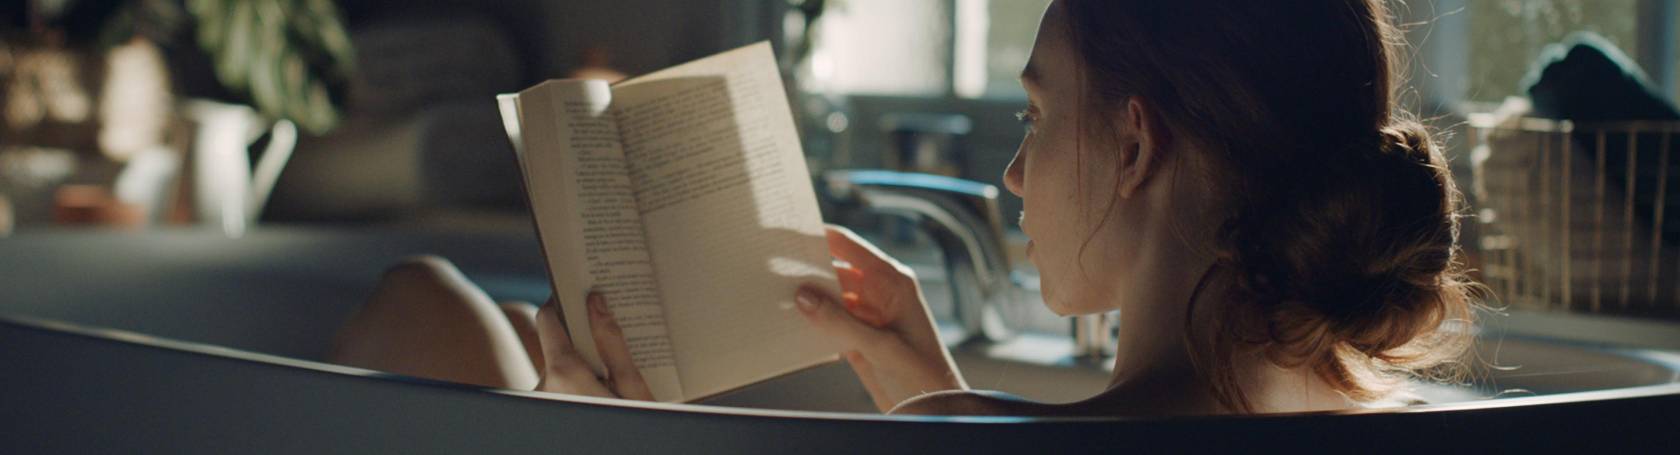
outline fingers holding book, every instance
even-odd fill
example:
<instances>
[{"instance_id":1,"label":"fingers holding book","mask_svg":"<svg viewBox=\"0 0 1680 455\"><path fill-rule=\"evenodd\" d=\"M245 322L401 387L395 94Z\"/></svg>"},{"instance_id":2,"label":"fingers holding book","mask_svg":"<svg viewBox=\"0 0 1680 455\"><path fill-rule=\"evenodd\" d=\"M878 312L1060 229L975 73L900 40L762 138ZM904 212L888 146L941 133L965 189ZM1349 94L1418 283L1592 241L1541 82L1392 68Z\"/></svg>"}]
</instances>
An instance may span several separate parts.
<instances>
[{"instance_id":1,"label":"fingers holding book","mask_svg":"<svg viewBox=\"0 0 1680 455\"><path fill-rule=\"evenodd\" d=\"M558 302L552 298L539 310L536 325L545 363L536 391L607 397L614 396L610 390L598 379L588 365L576 351L560 318Z\"/></svg>"},{"instance_id":2,"label":"fingers holding book","mask_svg":"<svg viewBox=\"0 0 1680 455\"><path fill-rule=\"evenodd\" d=\"M941 342L931 334L931 325L925 329L929 334L909 333L892 328L876 328L856 318L831 296L816 287L807 285L801 288L796 295L796 302L808 321L821 333L838 341L846 349L845 356L879 409L886 412L905 400L930 392L948 390L963 390L967 387Z\"/></svg>"},{"instance_id":3,"label":"fingers holding book","mask_svg":"<svg viewBox=\"0 0 1680 455\"><path fill-rule=\"evenodd\" d=\"M848 229L830 224L825 231L831 255L845 264L836 264L837 278L844 292L841 300L851 315L875 327L903 328L907 324L921 324L925 318L919 286L912 270Z\"/></svg>"},{"instance_id":4,"label":"fingers holding book","mask_svg":"<svg viewBox=\"0 0 1680 455\"><path fill-rule=\"evenodd\" d=\"M825 233L831 255L868 274L875 275L897 275L908 279L910 283L914 283L915 276L913 270L880 250L862 237L845 227L830 224L825 226Z\"/></svg>"},{"instance_id":5,"label":"fingers holding book","mask_svg":"<svg viewBox=\"0 0 1680 455\"><path fill-rule=\"evenodd\" d=\"M907 267L846 228L830 225L826 232L831 254L838 260L835 271L843 292L839 297L833 296L818 286L806 285L799 290L795 299L806 320L821 334L837 341L846 349L845 356L883 413L905 400L927 392L967 388L937 333L913 272Z\"/></svg>"},{"instance_id":6,"label":"fingers holding book","mask_svg":"<svg viewBox=\"0 0 1680 455\"><path fill-rule=\"evenodd\" d=\"M588 298L589 317L592 334L601 358L608 370L606 378L598 377L574 347L562 322L557 301L551 298L539 311L537 319L537 330L545 361L541 380L535 390L541 391L603 397L614 397L643 400L653 400L653 396L632 360L621 330L607 307L604 297L598 293L591 293Z\"/></svg>"},{"instance_id":7,"label":"fingers holding book","mask_svg":"<svg viewBox=\"0 0 1680 455\"><path fill-rule=\"evenodd\" d=\"M812 286L804 286L799 291L795 299L800 309L817 329L832 337L839 339L847 346L862 349L894 341L892 332L878 328L857 317L821 290Z\"/></svg>"},{"instance_id":8,"label":"fingers holding book","mask_svg":"<svg viewBox=\"0 0 1680 455\"><path fill-rule=\"evenodd\" d=\"M652 401L654 398L633 359L623 333L606 302L604 295L598 292L590 292L587 304L593 337L603 362L608 369L607 384L618 396L623 398Z\"/></svg>"}]
</instances>

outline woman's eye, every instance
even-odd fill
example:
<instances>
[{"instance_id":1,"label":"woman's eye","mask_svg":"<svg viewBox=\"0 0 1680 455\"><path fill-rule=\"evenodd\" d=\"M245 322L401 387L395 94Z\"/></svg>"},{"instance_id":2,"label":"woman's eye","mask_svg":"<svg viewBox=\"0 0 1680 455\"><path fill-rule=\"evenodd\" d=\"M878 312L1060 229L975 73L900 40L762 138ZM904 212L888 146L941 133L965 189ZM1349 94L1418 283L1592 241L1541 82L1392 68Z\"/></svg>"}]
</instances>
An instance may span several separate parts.
<instances>
[{"instance_id":1,"label":"woman's eye","mask_svg":"<svg viewBox=\"0 0 1680 455\"><path fill-rule=\"evenodd\" d=\"M1030 108L1019 111L1015 115L1016 119L1022 124L1027 134L1032 134L1034 125L1036 119L1034 114Z\"/></svg>"}]
</instances>

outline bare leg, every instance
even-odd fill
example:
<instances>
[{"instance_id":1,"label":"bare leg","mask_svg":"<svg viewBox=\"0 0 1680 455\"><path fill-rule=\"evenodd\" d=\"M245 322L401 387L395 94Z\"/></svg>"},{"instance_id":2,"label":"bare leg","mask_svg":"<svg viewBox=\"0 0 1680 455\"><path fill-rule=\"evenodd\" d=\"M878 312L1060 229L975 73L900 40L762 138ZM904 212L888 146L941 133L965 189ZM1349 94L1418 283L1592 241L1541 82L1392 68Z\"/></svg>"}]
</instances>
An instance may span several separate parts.
<instances>
[{"instance_id":1,"label":"bare leg","mask_svg":"<svg viewBox=\"0 0 1680 455\"><path fill-rule=\"evenodd\" d=\"M504 302L499 305L518 336L535 370L539 372L544 370L545 364L540 340L536 326L536 320L538 313L537 307L524 302Z\"/></svg>"},{"instance_id":2,"label":"bare leg","mask_svg":"<svg viewBox=\"0 0 1680 455\"><path fill-rule=\"evenodd\" d=\"M329 362L421 377L485 386L529 390L538 383L538 375L530 354L511 318L534 325L534 311L531 319L514 318L467 279L449 261L436 257L419 257L403 261L387 270L371 299L340 331L327 358Z\"/></svg>"}]
</instances>

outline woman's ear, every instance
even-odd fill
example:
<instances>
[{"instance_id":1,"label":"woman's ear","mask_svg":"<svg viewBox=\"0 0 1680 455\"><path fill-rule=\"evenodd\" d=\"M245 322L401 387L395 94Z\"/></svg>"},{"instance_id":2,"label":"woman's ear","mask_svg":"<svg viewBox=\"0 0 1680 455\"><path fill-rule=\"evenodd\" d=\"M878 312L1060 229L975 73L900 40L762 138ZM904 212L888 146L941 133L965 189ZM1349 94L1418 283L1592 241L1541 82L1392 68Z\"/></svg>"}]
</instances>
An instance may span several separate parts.
<instances>
[{"instance_id":1,"label":"woman's ear","mask_svg":"<svg viewBox=\"0 0 1680 455\"><path fill-rule=\"evenodd\" d=\"M1155 174L1171 140L1170 130L1166 128L1152 104L1147 100L1139 96L1132 96L1127 100L1123 115L1119 117L1121 136L1119 167L1118 193L1123 198L1130 198L1143 187L1145 182Z\"/></svg>"}]
</instances>

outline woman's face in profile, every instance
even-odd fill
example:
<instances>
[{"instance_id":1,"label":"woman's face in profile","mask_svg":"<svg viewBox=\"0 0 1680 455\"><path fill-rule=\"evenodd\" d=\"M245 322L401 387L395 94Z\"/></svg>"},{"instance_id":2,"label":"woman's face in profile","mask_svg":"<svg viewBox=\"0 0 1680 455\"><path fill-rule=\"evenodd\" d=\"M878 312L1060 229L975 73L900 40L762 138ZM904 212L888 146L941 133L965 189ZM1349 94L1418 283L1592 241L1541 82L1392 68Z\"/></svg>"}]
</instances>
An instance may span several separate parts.
<instances>
[{"instance_id":1,"label":"woman's face in profile","mask_svg":"<svg viewBox=\"0 0 1680 455\"><path fill-rule=\"evenodd\" d=\"M1117 200L1118 154L1114 149L1114 134L1088 134L1093 131L1110 131L1118 122L1083 112L1079 58L1068 38L1063 8L1058 1L1050 5L1041 22L1030 60L1020 80L1029 97L1029 107L1020 115L1028 131L1004 177L1007 188L1025 201L1020 226L1030 239L1026 255L1040 270L1044 300L1051 310L1062 315L1087 314L1113 309L1117 299L1114 291L1125 287L1127 246L1117 241L1123 209Z\"/></svg>"}]
</instances>

